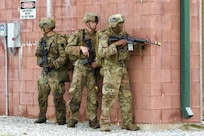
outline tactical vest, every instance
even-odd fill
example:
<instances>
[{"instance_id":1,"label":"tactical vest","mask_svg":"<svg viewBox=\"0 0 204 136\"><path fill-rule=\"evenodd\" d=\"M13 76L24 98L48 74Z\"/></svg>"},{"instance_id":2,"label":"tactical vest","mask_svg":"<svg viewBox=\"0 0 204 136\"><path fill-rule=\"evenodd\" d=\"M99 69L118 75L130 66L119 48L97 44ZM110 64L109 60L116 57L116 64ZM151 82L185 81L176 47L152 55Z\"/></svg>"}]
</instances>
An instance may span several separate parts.
<instances>
[{"instance_id":1,"label":"tactical vest","mask_svg":"<svg viewBox=\"0 0 204 136\"><path fill-rule=\"evenodd\" d=\"M72 70L73 68L73 66L71 62L67 56L68 59L66 63L67 64L65 64L62 66L56 69L53 70L57 73L57 76L60 83L69 82L70 82L69 74L69 70ZM52 45L52 49L50 46L51 51L50 49L49 52L50 54L51 52L54 57L53 58L54 60L49 60L51 61L50 63L58 58L59 56L58 44L61 42L59 40L63 38L64 38L63 40L67 41L64 44L66 45L63 45L64 47L65 48L67 44L67 42L68 36L66 35L64 35L56 33L53 40L50 45L51 47Z\"/></svg>"},{"instance_id":2,"label":"tactical vest","mask_svg":"<svg viewBox=\"0 0 204 136\"><path fill-rule=\"evenodd\" d=\"M87 46L85 40L87 39L91 39L91 44L93 49L95 49L96 41L95 34L91 34L87 33L85 29L81 29L76 31L75 31L71 37L70 37L69 41L71 42L75 39L73 38L77 38L77 41L76 46ZM72 60L74 62L78 60L79 59L81 60L86 58L87 57L82 54L82 53L79 55L71 55L70 53L69 57L71 61Z\"/></svg>"},{"instance_id":3,"label":"tactical vest","mask_svg":"<svg viewBox=\"0 0 204 136\"><path fill-rule=\"evenodd\" d=\"M55 70L57 73L59 82L63 83L65 82L69 82L71 81L69 77L69 71L73 70L73 66L72 61L68 58L70 57L67 57L68 59L66 64L59 68ZM57 41L59 38L60 37L64 38L67 42L69 37L68 35L57 34L57 35L54 40L54 43L56 47L57 45ZM67 44L66 42L66 44L65 47Z\"/></svg>"}]
</instances>

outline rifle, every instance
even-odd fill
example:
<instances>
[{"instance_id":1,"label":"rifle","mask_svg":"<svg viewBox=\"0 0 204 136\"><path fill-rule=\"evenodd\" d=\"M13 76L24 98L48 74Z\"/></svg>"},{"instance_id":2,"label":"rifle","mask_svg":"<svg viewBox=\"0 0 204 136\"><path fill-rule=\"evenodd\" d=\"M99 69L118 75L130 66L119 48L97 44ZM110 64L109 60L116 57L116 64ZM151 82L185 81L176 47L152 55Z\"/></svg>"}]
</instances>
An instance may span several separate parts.
<instances>
[{"instance_id":1,"label":"rifle","mask_svg":"<svg viewBox=\"0 0 204 136\"><path fill-rule=\"evenodd\" d=\"M48 67L44 67L47 65L48 65L48 59L47 58L48 50L46 46L46 41L44 37L42 40L42 49L43 47L42 54L43 54L42 59L42 63L44 64L43 67L44 72L45 70L45 72L47 76L49 71Z\"/></svg>"},{"instance_id":2,"label":"rifle","mask_svg":"<svg viewBox=\"0 0 204 136\"><path fill-rule=\"evenodd\" d=\"M81 64L90 64L90 66L92 62L95 62L95 56L96 58L95 51L92 47L91 40L92 39L86 39L84 40L89 50L89 57L81 60ZM96 86L95 84L95 89L98 90L98 84L97 75L96 68L92 68L92 72L95 80Z\"/></svg>"},{"instance_id":3,"label":"rifle","mask_svg":"<svg viewBox=\"0 0 204 136\"><path fill-rule=\"evenodd\" d=\"M89 57L82 60L81 61L82 64L92 64L90 63L94 62L95 58L95 52L92 47L91 43L91 39L87 39L85 40L84 40L89 50Z\"/></svg>"},{"instance_id":4,"label":"rifle","mask_svg":"<svg viewBox=\"0 0 204 136\"><path fill-rule=\"evenodd\" d=\"M159 46L161 46L161 43L156 41L154 42L149 41L149 40L137 38L133 38L125 36L109 36L108 42L111 43L115 42L122 39L126 40L128 44L128 49L129 51L133 50L133 43L135 42L142 43L153 44Z\"/></svg>"}]
</instances>

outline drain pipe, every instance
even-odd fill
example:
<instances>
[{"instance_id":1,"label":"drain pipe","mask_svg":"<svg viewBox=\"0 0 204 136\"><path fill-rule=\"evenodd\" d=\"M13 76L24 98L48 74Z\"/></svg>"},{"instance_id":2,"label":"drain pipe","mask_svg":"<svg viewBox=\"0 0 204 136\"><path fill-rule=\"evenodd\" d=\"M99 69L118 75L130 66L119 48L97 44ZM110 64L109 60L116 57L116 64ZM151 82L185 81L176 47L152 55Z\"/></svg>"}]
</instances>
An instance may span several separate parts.
<instances>
[{"instance_id":1,"label":"drain pipe","mask_svg":"<svg viewBox=\"0 0 204 136\"><path fill-rule=\"evenodd\" d=\"M8 48L6 39L8 38L4 37L3 40L4 40L4 44L5 56L5 81L6 87L5 85L6 92L6 96L5 94L6 98L6 106L5 113L7 117L8 115L8 111L9 107L8 109L9 102L8 101L9 97L8 90Z\"/></svg>"},{"instance_id":2,"label":"drain pipe","mask_svg":"<svg viewBox=\"0 0 204 136\"><path fill-rule=\"evenodd\" d=\"M202 6L202 0L200 0L200 14L199 12L200 20L200 75L202 75L203 71L202 73L202 63L203 61L202 56L203 58L202 51L202 33L203 35L202 31L203 27L202 26L202 20L203 22L202 17L202 11L203 13ZM202 91L203 91L202 87L202 83L203 81L202 76L200 76L200 95L201 93L200 98L200 105L201 109L200 107L200 113L204 113L203 112L203 108L201 107L203 107L202 98L203 96ZM200 119L202 123L202 117L203 119L202 115L203 114L200 114Z\"/></svg>"},{"instance_id":3,"label":"drain pipe","mask_svg":"<svg viewBox=\"0 0 204 136\"><path fill-rule=\"evenodd\" d=\"M47 17L51 17L52 12L51 8L52 10L52 0L47 0L46 2L47 6L47 10L46 11Z\"/></svg>"},{"instance_id":4,"label":"drain pipe","mask_svg":"<svg viewBox=\"0 0 204 136\"><path fill-rule=\"evenodd\" d=\"M194 115L190 107L190 7L189 0L180 0L180 99L181 103L180 108L182 114L186 119L190 118Z\"/></svg>"}]
</instances>

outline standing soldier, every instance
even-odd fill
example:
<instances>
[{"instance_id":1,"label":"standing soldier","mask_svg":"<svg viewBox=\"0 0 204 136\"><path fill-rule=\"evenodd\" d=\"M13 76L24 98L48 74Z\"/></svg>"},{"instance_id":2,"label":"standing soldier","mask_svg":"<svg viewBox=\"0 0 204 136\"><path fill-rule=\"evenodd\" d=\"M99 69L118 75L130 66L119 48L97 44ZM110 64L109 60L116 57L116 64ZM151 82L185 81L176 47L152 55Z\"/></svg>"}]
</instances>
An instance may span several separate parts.
<instances>
[{"instance_id":1,"label":"standing soldier","mask_svg":"<svg viewBox=\"0 0 204 136\"><path fill-rule=\"evenodd\" d=\"M110 15L108 22L108 28L107 30L103 32L102 36L99 42L98 53L99 57L103 59L103 63L102 68L100 72L103 76L102 99L102 109L100 119L100 127L101 131L110 131L110 113L116 100L118 99L120 104L122 119L123 122L122 127L123 129L132 130L137 130L140 128L133 124L133 117L131 109L132 107L132 98L131 94L130 89L129 79L126 66L126 63L130 56L129 52L127 49L127 43L125 40L121 40L111 43L108 42L109 38L109 36L129 36L126 31L123 30L124 24L124 17L120 14L115 14L111 16Z\"/></svg>"},{"instance_id":2,"label":"standing soldier","mask_svg":"<svg viewBox=\"0 0 204 136\"><path fill-rule=\"evenodd\" d=\"M77 124L78 120L79 111L82 97L82 92L84 87L86 86L87 90L87 110L89 118L89 126L95 129L95 128L99 128L99 124L97 121L97 115L98 101L97 103L98 88L94 88L96 87L96 75L94 74L97 66L95 60L95 58L90 58L88 57L93 57L93 54L91 54L91 50L93 51L95 50L96 38L96 30L98 22L98 18L97 14L93 13L86 13L83 19L84 22L86 26L86 29L76 30L78 31L73 32L73 33L68 40L68 44L65 50L69 55L70 60L73 62L74 67L72 83L71 83L69 91L71 95L71 99L69 103L69 107L70 117L67 123L67 127L73 127ZM89 60L94 60L90 62ZM86 41L91 41L89 42Z\"/></svg>"},{"instance_id":3,"label":"standing soldier","mask_svg":"<svg viewBox=\"0 0 204 136\"><path fill-rule=\"evenodd\" d=\"M37 58L37 64L41 67L43 68L40 77L38 81L38 94L39 112L38 119L33 123L45 123L46 121L46 115L48 104L48 95L50 94L50 90L53 94L53 99L55 107L56 118L58 125L62 125L66 124L66 109L65 102L63 96L65 92L65 86L64 81L61 79L62 77L58 75L63 72L66 72L66 69L63 70L62 68L65 67L68 60L68 58L65 51L65 47L67 43L66 39L62 37L58 34L53 31L55 27L55 21L51 18L42 18L39 22L39 27L42 29L44 34L39 41L39 43L37 47L35 55Z\"/></svg>"}]
</instances>

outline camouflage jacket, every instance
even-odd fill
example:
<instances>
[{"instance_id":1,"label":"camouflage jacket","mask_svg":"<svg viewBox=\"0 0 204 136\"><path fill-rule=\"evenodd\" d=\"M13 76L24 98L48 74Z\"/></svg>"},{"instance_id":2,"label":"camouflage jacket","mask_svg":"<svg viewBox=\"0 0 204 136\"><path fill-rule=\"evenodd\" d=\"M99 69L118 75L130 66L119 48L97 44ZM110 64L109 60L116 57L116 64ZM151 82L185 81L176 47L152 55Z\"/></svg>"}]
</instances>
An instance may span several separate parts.
<instances>
[{"instance_id":1,"label":"camouflage jacket","mask_svg":"<svg viewBox=\"0 0 204 136\"><path fill-rule=\"evenodd\" d=\"M66 39L60 36L59 34L55 33L55 34L49 37L47 37L43 36L39 41L36 51L35 55L37 58L37 64L41 67L45 66L43 65L45 64L41 63L42 61L42 56L37 52L42 52L43 49L42 44L43 38L47 39L46 40L46 45L48 52L47 56L48 64L53 63L56 70L57 69L61 67L67 63L68 59L67 55L65 51L65 48L67 43Z\"/></svg>"},{"instance_id":2,"label":"camouflage jacket","mask_svg":"<svg viewBox=\"0 0 204 136\"><path fill-rule=\"evenodd\" d=\"M125 64L130 57L130 53L128 49L128 46L118 46L116 47L114 43L109 43L109 37L112 36L121 36L130 37L128 33L126 31L122 31L118 34L116 34L110 29L106 29L108 30L104 31L99 41L98 50L98 56L103 59L103 64L101 65L125 65ZM141 45L141 43L134 43L134 50L138 50L138 47L142 46ZM138 46L139 44L140 46Z\"/></svg>"},{"instance_id":3,"label":"camouflage jacket","mask_svg":"<svg viewBox=\"0 0 204 136\"><path fill-rule=\"evenodd\" d=\"M124 62L128 60L130 56L130 55L129 51L128 51L126 46L121 47L117 47L113 44L115 43L109 43L108 38L109 40L109 36L128 36L128 33L124 31L123 31L119 34L116 35L111 29L107 29L103 34L99 42L98 53L98 55L102 58L104 58L104 64L102 65L107 65L108 62L108 65L113 65L124 64Z\"/></svg>"},{"instance_id":4,"label":"camouflage jacket","mask_svg":"<svg viewBox=\"0 0 204 136\"><path fill-rule=\"evenodd\" d=\"M86 58L86 56L84 56L80 50L80 46L87 46L84 40L89 39L91 39L92 50L93 48L95 51L96 39L96 33L90 33L85 29L80 29L82 30L78 30L72 33L68 40L68 44L65 50L68 55L69 53L69 57L70 59L73 63L75 67L78 67L82 69L91 70L91 66L88 64L84 64L86 65L81 64L81 60Z\"/></svg>"}]
</instances>

